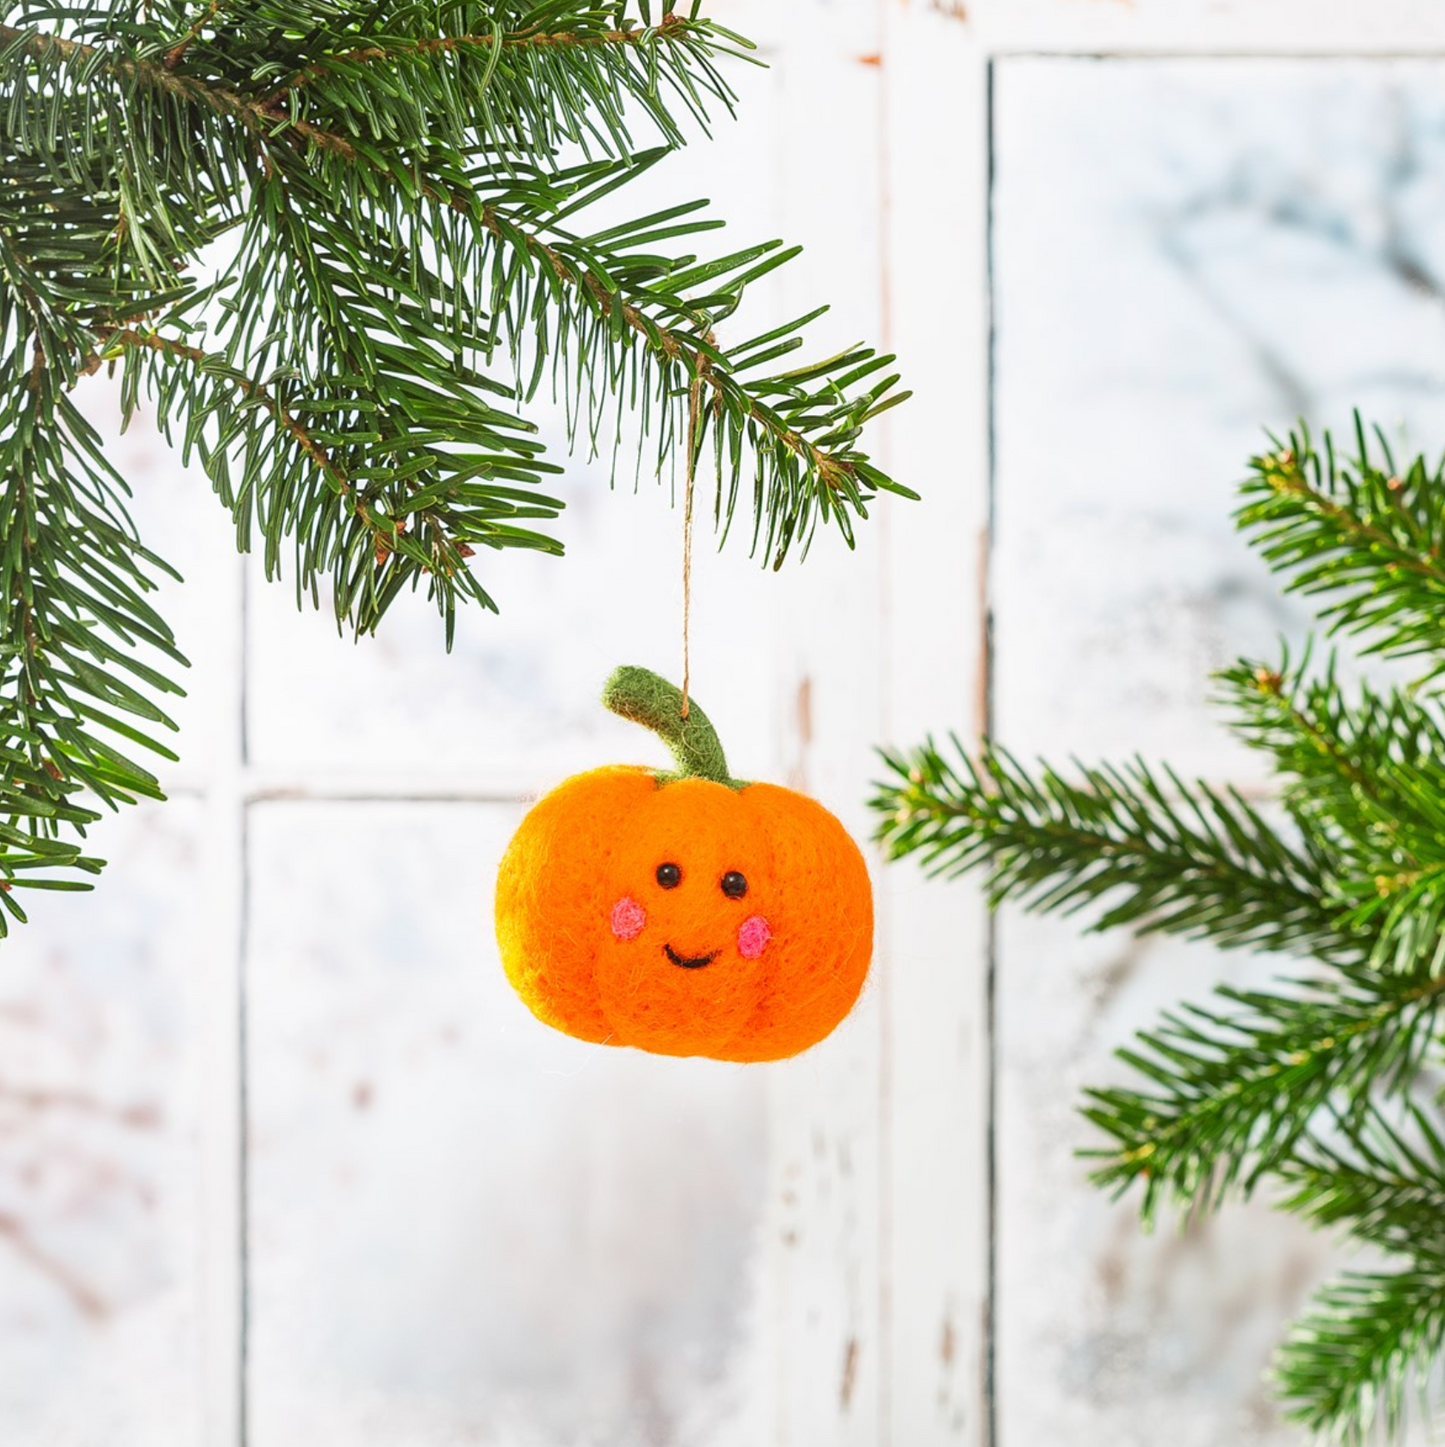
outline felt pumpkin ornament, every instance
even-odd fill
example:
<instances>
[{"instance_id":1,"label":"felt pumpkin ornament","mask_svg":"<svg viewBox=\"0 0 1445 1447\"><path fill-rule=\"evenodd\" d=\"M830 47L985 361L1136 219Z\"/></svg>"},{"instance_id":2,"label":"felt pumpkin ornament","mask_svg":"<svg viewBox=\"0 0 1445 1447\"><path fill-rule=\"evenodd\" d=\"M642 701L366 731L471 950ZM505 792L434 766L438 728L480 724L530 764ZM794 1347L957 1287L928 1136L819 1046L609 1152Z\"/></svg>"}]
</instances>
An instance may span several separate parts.
<instances>
[{"instance_id":1,"label":"felt pumpkin ornament","mask_svg":"<svg viewBox=\"0 0 1445 1447\"><path fill-rule=\"evenodd\" d=\"M732 779L716 731L695 703L683 718L680 691L646 669L626 667L613 672L601 699L610 710L655 730L669 746L677 767L664 773L642 766L603 767L574 776L541 798L521 823L501 863L496 892L496 928L504 967L513 986L539 1020L581 1039L671 1055L760 1062L792 1056L823 1039L848 1013L861 991L872 953L872 895L864 857L837 819L814 800L784 787Z\"/></svg>"}]
</instances>

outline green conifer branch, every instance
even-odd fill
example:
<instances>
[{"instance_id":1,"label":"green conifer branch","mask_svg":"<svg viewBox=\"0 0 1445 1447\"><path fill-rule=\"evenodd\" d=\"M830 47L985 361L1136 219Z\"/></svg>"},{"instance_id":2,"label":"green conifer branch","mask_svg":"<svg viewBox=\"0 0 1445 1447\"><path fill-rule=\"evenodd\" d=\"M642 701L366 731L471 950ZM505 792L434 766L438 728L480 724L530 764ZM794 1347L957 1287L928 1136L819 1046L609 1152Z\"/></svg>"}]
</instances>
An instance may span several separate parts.
<instances>
[{"instance_id":1,"label":"green conifer branch","mask_svg":"<svg viewBox=\"0 0 1445 1447\"><path fill-rule=\"evenodd\" d=\"M1119 1054L1134 1076L1130 1085L1087 1092L1085 1112L1108 1140L1093 1151L1095 1181L1117 1193L1136 1186L1146 1220L1167 1203L1209 1210L1230 1191L1281 1183L1284 1208L1392 1257L1387 1270L1346 1275L1323 1289L1281 1350L1275 1379L1291 1415L1329 1442L1354 1445L1402 1432L1412 1383L1430 1411L1445 1350L1445 1148L1428 1066L1438 1063L1445 1032L1445 712L1434 688L1345 683L1332 655L1316 668L1307 648L1297 661L1241 660L1218 679L1236 734L1271 760L1280 792L1278 825L1233 796L1184 784L1168 769L1078 768L1068 781L1044 764L1025 770L996 747L947 759L933 745L884 755L890 774L877 790L878 836L892 858L913 854L934 874L986 870L990 899L1065 912L1091 906L1093 928L1163 929L1318 959L1318 972L1268 989L1220 989L1214 1008L1180 1007ZM1359 457L1341 464L1327 436L1317 451L1303 431L1255 461L1239 522L1291 590L1319 599L1326 629L1356 636L1361 653L1419 659L1427 684L1445 670L1445 472L1420 460L1398 470L1381 440L1370 446L1357 422Z\"/></svg>"},{"instance_id":2,"label":"green conifer branch","mask_svg":"<svg viewBox=\"0 0 1445 1447\"><path fill-rule=\"evenodd\" d=\"M1288 992L1219 988L1216 996L1235 1008L1228 1012L1191 1006L1166 1014L1159 1028L1139 1034L1137 1047L1119 1050L1119 1057L1149 1082L1144 1088L1089 1090L1086 1114L1115 1144L1087 1153L1101 1163L1092 1174L1096 1183L1120 1193L1137 1182L1142 1188L1141 1215L1150 1221L1161 1204L1178 1203L1192 1210L1210 1210L1234 1187L1248 1194L1267 1173L1279 1171L1312 1133L1366 1109L1372 1092L1399 1092L1415 1079L1440 1030L1445 977L1384 975L1368 967L1340 967L1335 975L1294 983Z\"/></svg>"},{"instance_id":3,"label":"green conifer branch","mask_svg":"<svg viewBox=\"0 0 1445 1447\"><path fill-rule=\"evenodd\" d=\"M1321 1290L1305 1315L1293 1327L1277 1356L1274 1377L1288 1414L1323 1441L1343 1447L1358 1447L1381 1436L1392 1440L1403 1431L1414 1386L1427 1412L1439 1406L1439 1393L1428 1388L1445 1348L1445 1254L1426 1248L1393 1272L1345 1273Z\"/></svg>"},{"instance_id":4,"label":"green conifer branch","mask_svg":"<svg viewBox=\"0 0 1445 1447\"><path fill-rule=\"evenodd\" d=\"M244 547L259 530L267 576L280 575L286 542L291 542L297 594L315 593L318 578L329 574L337 613L359 632L373 631L399 590L423 584L444 614L450 640L458 601L466 597L495 608L478 577L465 566L477 546L559 550L555 541L518 523L557 515L562 503L517 485L556 468L537 459L541 449L525 424L479 401L473 392L437 393L404 372L395 376L386 406L355 389L305 388L283 378L268 389L230 366L225 357L129 327L104 336L105 356L127 353L127 390L144 388L156 404L158 422L168 439L179 422L182 458L196 453L234 519ZM379 470L371 464L379 445L408 460L406 467ZM467 439L465 449L431 441L437 435Z\"/></svg>"},{"instance_id":5,"label":"green conifer branch","mask_svg":"<svg viewBox=\"0 0 1445 1447\"><path fill-rule=\"evenodd\" d=\"M271 104L290 92L324 83L333 105L359 93L352 88L367 68L388 67L404 82L436 60L481 61L479 98L495 116L498 89L537 76L537 67L551 64L548 52L588 50L605 53L595 71L585 71L593 114L601 113L607 123L594 138L605 146L625 134L618 97L623 94L648 107L652 119L673 144L684 139L667 109L658 103L659 59L667 60L667 77L698 123L707 125L709 99L731 110L736 96L715 65L716 57L744 58L753 47L745 39L708 20L667 11L655 25L611 25L606 10L572 7L571 29L557 29L556 5L551 18L534 9L531 22L508 30L499 25L482 33L397 35L397 18L388 17L386 31L365 36L367 42L318 57L275 85L264 99ZM577 126L578 109L561 117L567 138L580 143L592 137L593 126ZM535 98L517 88L506 99L533 107ZM335 47L348 37L336 34L328 42ZM520 68L514 81L510 67Z\"/></svg>"},{"instance_id":6,"label":"green conifer branch","mask_svg":"<svg viewBox=\"0 0 1445 1447\"><path fill-rule=\"evenodd\" d=\"M141 546L118 504L125 485L104 458L100 441L65 394L56 392L44 367L36 367L29 392L0 397L0 666L6 683L0 725L0 937L26 916L16 890L88 888L75 874L94 874L102 863L74 843L99 816L93 804L113 805L159 795L156 778L133 754L135 748L175 759L155 737L155 729L175 727L153 698L181 692L172 679L143 658L183 667L169 628L145 598L166 566Z\"/></svg>"},{"instance_id":7,"label":"green conifer branch","mask_svg":"<svg viewBox=\"0 0 1445 1447\"><path fill-rule=\"evenodd\" d=\"M743 341L724 336L752 284L797 254L775 241L707 257L693 248L720 224L692 202L606 225L590 213L735 104L721 67L750 59L751 44L689 7L638 0L487 0L387 11L345 0L77 3L18 0L0 11L0 456L16 513L1 522L0 753L18 765L0 788L0 820L45 819L0 840L0 884L58 861L94 868L71 839L93 816L76 791L114 802L154 790L154 779L116 743L159 749L168 672L121 660L112 638L177 659L144 597L154 566L124 518L118 478L65 449L80 436L69 391L101 368L119 367L125 420L149 397L167 436L201 461L244 549L259 546L271 577L290 564L299 600L328 590L339 622L370 632L403 589L425 589L443 615L449 644L459 601L497 606L475 570L480 548L562 551L544 527L562 507L539 488L555 472L524 409L547 381L566 405L570 440L599 447L603 425L651 440L662 472L691 437L695 463L710 450L716 471L715 524L724 539L739 504L752 510L752 547L776 564L827 521L848 541L879 491L912 495L871 463L861 440L865 424L904 398L887 357L863 347L782 371L817 312ZM23 602L34 571L70 580L46 611ZM59 524L81 487L92 509L69 542ZM233 254L206 274L208 247L225 237ZM48 641L26 630L63 617Z\"/></svg>"},{"instance_id":8,"label":"green conifer branch","mask_svg":"<svg viewBox=\"0 0 1445 1447\"><path fill-rule=\"evenodd\" d=\"M1294 1157L1281 1162L1279 1174L1288 1191L1279 1204L1321 1228L1341 1228L1354 1240L1390 1253L1392 1270L1368 1274L1350 1273L1324 1287L1278 1351L1274 1375L1290 1416L1330 1443L1362 1444L1376 1435L1397 1435L1405 1426L1413 1384L1427 1415L1439 1403L1437 1364L1445 1343L1445 1142L1433 1111L1411 1100L1390 1119L1374 1106L1337 1119L1321 1139L1309 1139Z\"/></svg>"},{"instance_id":9,"label":"green conifer branch","mask_svg":"<svg viewBox=\"0 0 1445 1447\"><path fill-rule=\"evenodd\" d=\"M1286 655L1277 668L1245 660L1220 675L1224 702L1233 709L1233 726L1245 741L1269 754L1282 779L1286 801L1335 863L1334 896L1353 924L1375 936L1373 960L1377 966L1408 972L1423 963L1437 973L1445 964L1445 802L1438 785L1439 760L1445 757L1445 714L1435 696L1396 689L1379 692L1363 681L1347 692L1339 681L1332 655L1318 672L1312 670L1308 654L1295 666Z\"/></svg>"},{"instance_id":10,"label":"green conifer branch","mask_svg":"<svg viewBox=\"0 0 1445 1447\"><path fill-rule=\"evenodd\" d=\"M1439 1241L1445 1221L1445 1143L1435 1110L1420 1099L1408 1098L1388 1117L1377 1103L1355 1104L1302 1143L1298 1152L1281 1160L1277 1174L1287 1193L1278 1201L1282 1208L1298 1214L1320 1228L1342 1228L1358 1241L1398 1254L1408 1254L1424 1242Z\"/></svg>"},{"instance_id":11,"label":"green conifer branch","mask_svg":"<svg viewBox=\"0 0 1445 1447\"><path fill-rule=\"evenodd\" d=\"M956 738L950 755L929 742L910 752L881 754L889 772L869 802L879 817L876 837L893 860L914 854L930 874L951 878L982 866L993 905L1009 899L1035 911L1070 914L1101 903L1093 931L1126 925L1140 933L1159 932L1206 938L1224 946L1282 949L1354 960L1369 946L1341 934L1340 911L1330 904L1332 881L1310 842L1288 843L1235 791L1220 792L1201 782L1189 786L1166 768L1161 776L1138 759L1124 766L1076 767L1078 779L1067 779L1046 763L1029 772L1000 748L986 746L976 762Z\"/></svg>"},{"instance_id":12,"label":"green conifer branch","mask_svg":"<svg viewBox=\"0 0 1445 1447\"><path fill-rule=\"evenodd\" d=\"M1274 570L1286 575L1285 591L1325 600L1317 611L1328 632L1361 636L1360 653L1413 658L1429 654L1426 680L1445 672L1445 653L1441 653L1439 620L1445 607L1445 519L1438 502L1444 485L1441 469L1417 458L1408 468L1397 469L1383 436L1372 446L1357 416L1357 457L1347 465L1338 460L1329 437L1319 451L1303 429L1252 462L1252 475L1243 487L1238 523Z\"/></svg>"}]
</instances>

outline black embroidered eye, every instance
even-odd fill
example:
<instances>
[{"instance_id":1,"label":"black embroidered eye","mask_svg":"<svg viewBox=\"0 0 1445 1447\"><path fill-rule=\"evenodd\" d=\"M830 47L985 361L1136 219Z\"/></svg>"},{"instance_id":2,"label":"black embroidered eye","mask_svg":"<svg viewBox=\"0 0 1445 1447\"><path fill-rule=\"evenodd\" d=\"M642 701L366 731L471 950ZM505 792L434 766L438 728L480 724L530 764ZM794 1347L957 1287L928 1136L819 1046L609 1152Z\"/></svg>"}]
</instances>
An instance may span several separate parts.
<instances>
[{"instance_id":1,"label":"black embroidered eye","mask_svg":"<svg viewBox=\"0 0 1445 1447\"><path fill-rule=\"evenodd\" d=\"M746 895L748 887L747 880L742 873L735 871L729 871L722 877L721 884L722 891L728 898L739 899Z\"/></svg>"},{"instance_id":2,"label":"black embroidered eye","mask_svg":"<svg viewBox=\"0 0 1445 1447\"><path fill-rule=\"evenodd\" d=\"M656 871L656 878L659 885L665 889L675 888L681 881L682 874L679 866L669 862L659 865Z\"/></svg>"}]
</instances>

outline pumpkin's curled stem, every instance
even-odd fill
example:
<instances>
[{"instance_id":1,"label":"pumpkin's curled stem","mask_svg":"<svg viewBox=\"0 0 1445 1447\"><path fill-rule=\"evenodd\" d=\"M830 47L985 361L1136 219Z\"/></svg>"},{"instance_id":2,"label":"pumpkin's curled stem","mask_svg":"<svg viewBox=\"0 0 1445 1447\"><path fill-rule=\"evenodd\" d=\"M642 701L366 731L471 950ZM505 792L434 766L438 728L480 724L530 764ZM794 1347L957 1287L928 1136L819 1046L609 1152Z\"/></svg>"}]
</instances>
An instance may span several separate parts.
<instances>
[{"instance_id":1,"label":"pumpkin's curled stem","mask_svg":"<svg viewBox=\"0 0 1445 1447\"><path fill-rule=\"evenodd\" d=\"M687 717L683 718L681 690L652 671L638 666L621 666L610 675L602 691L602 702L611 712L654 730L668 747L676 763L676 774L660 777L708 779L731 788L742 788L744 783L730 777L723 748L713 726L695 700L690 700Z\"/></svg>"}]
</instances>

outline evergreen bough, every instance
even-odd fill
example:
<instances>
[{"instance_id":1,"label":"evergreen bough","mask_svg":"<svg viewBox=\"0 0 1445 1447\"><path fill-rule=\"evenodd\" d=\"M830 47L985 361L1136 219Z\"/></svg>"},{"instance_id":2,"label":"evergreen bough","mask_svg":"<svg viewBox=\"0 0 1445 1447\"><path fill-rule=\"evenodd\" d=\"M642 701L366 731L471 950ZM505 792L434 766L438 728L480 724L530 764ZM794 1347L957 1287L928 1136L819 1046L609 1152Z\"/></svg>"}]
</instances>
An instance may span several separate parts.
<instances>
[{"instance_id":1,"label":"evergreen bough","mask_svg":"<svg viewBox=\"0 0 1445 1447\"><path fill-rule=\"evenodd\" d=\"M22 913L19 888L81 889L100 865L80 844L99 807L160 795L144 754L167 757L165 701L185 660L148 596L169 567L142 544L123 507L127 489L71 395L88 374L118 370L125 419L148 400L166 437L203 467L245 550L260 547L269 577L290 566L299 599L328 592L340 623L370 633L402 589L426 588L451 637L458 603L496 606L470 558L478 548L562 550L544 526L563 506L539 488L555 472L524 409L544 386L564 400L571 440L590 443L631 417L663 468L684 448L715 469L714 521L722 533L742 504L752 549L776 566L826 522L847 540L879 491L904 492L861 449L863 425L904 397L886 357L865 346L796 366L808 316L754 335L723 334L751 284L797 254L775 241L704 257L689 251L721 224L696 201L605 224L590 211L734 105L722 67L748 57L749 43L690 7L639 0L466 0L377 6L352 0L119 0L85 4L0 4L0 814L0 936Z\"/></svg>"},{"instance_id":2,"label":"evergreen bough","mask_svg":"<svg viewBox=\"0 0 1445 1447\"><path fill-rule=\"evenodd\" d=\"M1289 591L1313 599L1326 634L1349 635L1361 656L1413 661L1411 687L1342 682L1333 654L1240 661L1217 678L1233 731L1270 758L1279 783L1278 805L1263 813L1239 795L1136 760L1119 766L1025 767L990 740L974 755L960 740L883 753L888 771L874 798L879 837L891 858L915 855L937 876L984 869L992 905L1011 899L1036 912L1092 912L1091 928L1167 933L1311 960L1265 989L1219 988L1211 1005L1182 1005L1120 1054L1137 1076L1133 1087L1089 1090L1084 1114L1101 1130L1092 1179L1117 1195L1137 1186L1145 1222L1167 1204L1198 1214L1268 1183L1286 1209L1376 1250L1380 1268L1346 1273L1323 1289L1279 1349L1274 1376L1288 1413L1327 1442L1357 1444L1402 1432L1413 1395L1426 1415L1437 1409L1445 1345L1445 1138L1438 1073L1445 1027L1445 464L1397 468L1382 437L1371 443L1357 423L1357 456L1348 464L1301 432L1253 460L1237 521Z\"/></svg>"}]
</instances>

